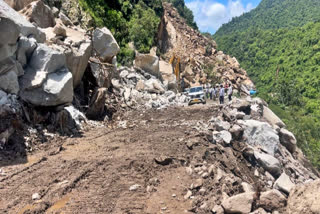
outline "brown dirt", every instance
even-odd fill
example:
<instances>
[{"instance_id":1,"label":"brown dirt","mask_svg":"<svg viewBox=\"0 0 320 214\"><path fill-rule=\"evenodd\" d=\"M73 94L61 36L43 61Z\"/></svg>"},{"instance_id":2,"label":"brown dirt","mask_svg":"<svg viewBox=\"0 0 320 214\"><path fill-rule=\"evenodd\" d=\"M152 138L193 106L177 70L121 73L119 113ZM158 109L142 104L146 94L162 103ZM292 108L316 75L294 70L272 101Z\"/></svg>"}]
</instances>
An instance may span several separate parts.
<instances>
[{"instance_id":1,"label":"brown dirt","mask_svg":"<svg viewBox=\"0 0 320 214\"><path fill-rule=\"evenodd\" d=\"M113 213L117 214L150 213L189 213L199 201L196 196L193 200L185 200L184 197L190 184L197 178L187 175L185 167L193 163L206 161L246 179L250 183L254 183L250 170L240 154L230 148L222 151L219 146L210 144L197 128L199 121L207 122L213 115L217 115L218 109L215 105L195 105L190 107L179 107L162 110L150 110L143 112L128 112L120 119L127 122L127 128L121 128L115 123L107 127L92 129L79 138L66 138L60 141L54 141L43 150L28 155L26 163L22 164L14 162L10 165L9 160L3 159L1 161L7 162L2 169L5 174L0 177L0 213L16 213L21 214L34 213ZM213 178L208 178L204 184L212 194L221 195L219 183L214 183ZM192 139L197 142L191 150L185 145ZM142 187L135 191L129 191L130 186L138 183ZM238 191L239 184L231 184L233 190L228 193L232 194ZM213 195L209 194L204 199L216 204L220 199L208 199ZM40 200L33 201L31 196L35 193L42 195ZM163 165L158 163L167 158L168 161ZM198 212L199 213L208 213L208 211Z\"/></svg>"}]
</instances>

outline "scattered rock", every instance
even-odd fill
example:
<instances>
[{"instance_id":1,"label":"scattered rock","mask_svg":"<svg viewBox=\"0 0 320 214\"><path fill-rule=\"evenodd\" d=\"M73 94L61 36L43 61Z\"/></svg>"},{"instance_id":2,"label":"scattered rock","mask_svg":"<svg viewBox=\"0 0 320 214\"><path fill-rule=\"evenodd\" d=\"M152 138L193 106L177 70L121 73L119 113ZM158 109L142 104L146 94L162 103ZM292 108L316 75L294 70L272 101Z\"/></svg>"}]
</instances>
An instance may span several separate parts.
<instances>
[{"instance_id":1,"label":"scattered rock","mask_svg":"<svg viewBox=\"0 0 320 214\"><path fill-rule=\"evenodd\" d=\"M222 202L222 206L224 209L226 214L227 213L237 213L246 214L250 212L251 210L254 197L254 193L242 193L231 197L227 199Z\"/></svg>"},{"instance_id":2,"label":"scattered rock","mask_svg":"<svg viewBox=\"0 0 320 214\"><path fill-rule=\"evenodd\" d=\"M233 138L237 140L240 140L242 138L244 130L243 128L236 124L235 125L234 124L230 130L229 130L232 135L232 139Z\"/></svg>"},{"instance_id":3,"label":"scattered rock","mask_svg":"<svg viewBox=\"0 0 320 214\"><path fill-rule=\"evenodd\" d=\"M63 24L67 26L71 26L74 24L72 22L64 13L60 12L59 15L59 17Z\"/></svg>"},{"instance_id":4,"label":"scattered rock","mask_svg":"<svg viewBox=\"0 0 320 214\"><path fill-rule=\"evenodd\" d=\"M277 190L273 189L266 192L262 192L260 196L259 205L260 206L266 210L270 212L285 207L287 199Z\"/></svg>"},{"instance_id":5,"label":"scattered rock","mask_svg":"<svg viewBox=\"0 0 320 214\"><path fill-rule=\"evenodd\" d=\"M262 208L260 208L256 210L255 211L250 213L251 214L269 214Z\"/></svg>"},{"instance_id":6,"label":"scattered rock","mask_svg":"<svg viewBox=\"0 0 320 214\"><path fill-rule=\"evenodd\" d=\"M297 141L295 137L292 133L287 130L283 128L281 128L279 133L280 139L280 143L285 146L288 150L289 151L292 153L294 153L296 150L296 145Z\"/></svg>"},{"instance_id":7,"label":"scattered rock","mask_svg":"<svg viewBox=\"0 0 320 214\"><path fill-rule=\"evenodd\" d=\"M30 21L31 23L35 22L38 27L43 28L54 27L56 23L55 20L54 15L49 7L46 5L40 0L33 2L26 6L20 13L27 17L28 21Z\"/></svg>"},{"instance_id":8,"label":"scattered rock","mask_svg":"<svg viewBox=\"0 0 320 214\"><path fill-rule=\"evenodd\" d=\"M45 33L44 33L29 22L21 15L13 9L3 1L0 1L0 13L2 18L7 18L14 22L15 25L19 28L19 32L24 36L30 38L28 37L33 36L35 39L36 37L37 42L42 43L44 42L46 38Z\"/></svg>"},{"instance_id":9,"label":"scattered rock","mask_svg":"<svg viewBox=\"0 0 320 214\"><path fill-rule=\"evenodd\" d=\"M137 184L130 186L129 191L136 191L141 188L141 185Z\"/></svg>"},{"instance_id":10,"label":"scattered rock","mask_svg":"<svg viewBox=\"0 0 320 214\"><path fill-rule=\"evenodd\" d=\"M285 125L279 117L266 106L264 106L263 109L263 117L272 125L276 125L280 127L281 128L285 127Z\"/></svg>"},{"instance_id":11,"label":"scattered rock","mask_svg":"<svg viewBox=\"0 0 320 214\"><path fill-rule=\"evenodd\" d=\"M89 107L86 113L87 117L90 119L97 120L101 120L105 114L105 105L107 90L106 88L99 88L94 94L90 101Z\"/></svg>"},{"instance_id":12,"label":"scattered rock","mask_svg":"<svg viewBox=\"0 0 320 214\"><path fill-rule=\"evenodd\" d=\"M67 36L67 32L65 28L61 25L57 24L53 29L53 32L56 34L54 35L66 37Z\"/></svg>"},{"instance_id":13,"label":"scattered rock","mask_svg":"<svg viewBox=\"0 0 320 214\"><path fill-rule=\"evenodd\" d=\"M282 173L280 177L276 180L274 184L274 188L275 188L287 194L289 194L292 188L294 188L295 185L293 184L288 175L285 174L287 173Z\"/></svg>"},{"instance_id":14,"label":"scattered rock","mask_svg":"<svg viewBox=\"0 0 320 214\"><path fill-rule=\"evenodd\" d=\"M254 155L257 161L265 170L269 172L273 175L277 176L280 175L281 170L281 166L279 160L274 157L270 155L262 153L256 151L255 150Z\"/></svg>"},{"instance_id":15,"label":"scattered rock","mask_svg":"<svg viewBox=\"0 0 320 214\"><path fill-rule=\"evenodd\" d=\"M242 188L244 191L245 192L254 192L254 188L252 187L253 186L245 182L242 182L241 184Z\"/></svg>"},{"instance_id":16,"label":"scattered rock","mask_svg":"<svg viewBox=\"0 0 320 214\"><path fill-rule=\"evenodd\" d=\"M215 205L212 210L211 210L213 214L224 214L224 210L222 206L218 205Z\"/></svg>"},{"instance_id":17,"label":"scattered rock","mask_svg":"<svg viewBox=\"0 0 320 214\"><path fill-rule=\"evenodd\" d=\"M184 197L185 200L189 199L192 195L192 193L189 189Z\"/></svg>"},{"instance_id":18,"label":"scattered rock","mask_svg":"<svg viewBox=\"0 0 320 214\"><path fill-rule=\"evenodd\" d=\"M40 193L34 193L32 196L32 200L40 200L41 198L42 197L38 194Z\"/></svg>"},{"instance_id":19,"label":"scattered rock","mask_svg":"<svg viewBox=\"0 0 320 214\"><path fill-rule=\"evenodd\" d=\"M319 180L309 182L304 184L295 186L291 191L289 197L286 210L286 213L294 214L295 213L299 214L306 213L315 213L313 214L319 213L320 209L320 180L318 179Z\"/></svg>"}]
</instances>

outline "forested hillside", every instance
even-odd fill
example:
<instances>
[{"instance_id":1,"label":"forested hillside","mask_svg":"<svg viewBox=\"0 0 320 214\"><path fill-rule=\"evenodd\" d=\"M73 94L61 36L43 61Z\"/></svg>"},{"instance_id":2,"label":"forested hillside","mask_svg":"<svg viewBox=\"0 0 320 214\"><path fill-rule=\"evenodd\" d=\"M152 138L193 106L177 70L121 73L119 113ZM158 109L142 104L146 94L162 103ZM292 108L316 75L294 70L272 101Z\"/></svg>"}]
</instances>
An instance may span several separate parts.
<instances>
[{"instance_id":1,"label":"forested hillside","mask_svg":"<svg viewBox=\"0 0 320 214\"><path fill-rule=\"evenodd\" d=\"M249 75L256 85L260 96L267 100L271 105L272 109L285 120L289 127L296 135L298 139L298 143L314 164L320 167L320 93L320 26L319 17L320 1L314 0L285 0L281 1L275 0L263 0L259 6L254 10L244 15L234 19L229 23L221 27L213 37L217 42L219 49L228 54L235 56Z\"/></svg>"},{"instance_id":2,"label":"forested hillside","mask_svg":"<svg viewBox=\"0 0 320 214\"><path fill-rule=\"evenodd\" d=\"M254 29L258 28L263 29L276 29L290 27L302 26L310 22L320 21L320 0L262 0L258 7L248 13L243 14L242 16L233 18L229 23L225 24L216 32L215 37L218 38L230 34L237 32L244 32L250 29Z\"/></svg>"}]
</instances>

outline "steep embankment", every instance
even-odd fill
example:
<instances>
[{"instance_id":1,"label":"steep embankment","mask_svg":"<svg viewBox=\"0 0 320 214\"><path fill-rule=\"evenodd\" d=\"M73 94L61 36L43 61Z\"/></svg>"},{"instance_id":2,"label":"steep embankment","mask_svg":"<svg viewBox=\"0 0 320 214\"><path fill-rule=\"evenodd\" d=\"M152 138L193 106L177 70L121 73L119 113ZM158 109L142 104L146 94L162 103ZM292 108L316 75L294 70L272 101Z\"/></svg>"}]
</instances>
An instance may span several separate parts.
<instances>
[{"instance_id":1,"label":"steep embankment","mask_svg":"<svg viewBox=\"0 0 320 214\"><path fill-rule=\"evenodd\" d=\"M234 88L240 92L247 94L249 89L254 86L250 79L249 79L245 70L241 68L237 60L216 50L216 42L204 36L197 31L187 25L184 19L180 17L177 10L170 4L164 2L164 15L161 22L158 34L158 46L161 56L164 60L168 61L173 57L175 57L175 61L173 61L174 68L178 63L181 72L181 76L185 81L187 87L193 84L218 83L226 81L230 82L234 84Z\"/></svg>"},{"instance_id":2,"label":"steep embankment","mask_svg":"<svg viewBox=\"0 0 320 214\"><path fill-rule=\"evenodd\" d=\"M218 41L219 49L238 58L242 66L247 70L249 75L257 86L260 96L267 100L271 104L271 108L275 111L286 121L290 128L297 136L299 145L313 162L313 163L319 167L319 146L320 148L319 135L320 123L318 119L320 115L319 100L320 85L318 80L319 78L319 52L320 42L319 38L320 28L319 22L311 22L319 20L320 16L318 12L320 5L320 1L295 1L295 4L289 4L289 1L263 1L256 9L233 20L219 29L219 30L213 37ZM285 5L286 10L278 9ZM296 19L302 15L303 18Z\"/></svg>"}]
</instances>

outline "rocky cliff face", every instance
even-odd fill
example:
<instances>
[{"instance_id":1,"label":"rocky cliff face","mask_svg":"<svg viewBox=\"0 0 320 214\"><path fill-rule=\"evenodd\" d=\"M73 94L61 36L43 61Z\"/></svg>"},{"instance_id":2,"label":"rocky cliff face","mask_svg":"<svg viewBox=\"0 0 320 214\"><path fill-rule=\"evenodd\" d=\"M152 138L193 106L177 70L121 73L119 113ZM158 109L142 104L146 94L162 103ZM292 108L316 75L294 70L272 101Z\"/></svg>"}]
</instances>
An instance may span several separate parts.
<instances>
[{"instance_id":1,"label":"rocky cliff face","mask_svg":"<svg viewBox=\"0 0 320 214\"><path fill-rule=\"evenodd\" d=\"M163 3L164 7L164 15L161 22L158 35L158 46L162 55L167 62L173 56L179 57L181 60L181 68L182 74L181 74L189 85L196 84L203 84L213 82L217 83L227 81L234 84L234 88L247 94L249 89L255 86L254 85L248 76L245 70L241 68L237 60L221 52L216 51L217 46L215 42L201 34L187 25L184 19L180 17L176 9L170 3ZM210 72L214 77L208 75Z\"/></svg>"}]
</instances>

